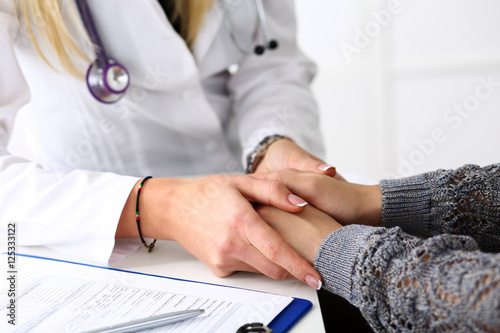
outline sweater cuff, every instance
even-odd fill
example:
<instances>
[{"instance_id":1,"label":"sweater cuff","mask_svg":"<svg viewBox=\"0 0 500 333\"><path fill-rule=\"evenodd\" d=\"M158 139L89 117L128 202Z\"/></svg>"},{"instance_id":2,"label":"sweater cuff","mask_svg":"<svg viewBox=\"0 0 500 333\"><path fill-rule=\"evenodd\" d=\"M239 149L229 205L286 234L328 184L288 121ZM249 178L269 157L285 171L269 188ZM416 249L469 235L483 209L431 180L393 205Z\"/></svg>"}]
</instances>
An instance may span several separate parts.
<instances>
[{"instance_id":1,"label":"sweater cuff","mask_svg":"<svg viewBox=\"0 0 500 333\"><path fill-rule=\"evenodd\" d=\"M314 265L323 278L323 287L329 291L342 297L352 303L352 278L360 249L370 235L377 231L379 228L361 225L348 225L336 230L324 239L315 257Z\"/></svg>"},{"instance_id":2,"label":"sweater cuff","mask_svg":"<svg viewBox=\"0 0 500 333\"><path fill-rule=\"evenodd\" d=\"M430 225L430 211L431 203L429 187L424 175L418 175L401 179L385 180L380 181L380 188L383 196L382 209L382 226L390 228L398 226L404 231L412 235L427 236Z\"/></svg>"}]
</instances>

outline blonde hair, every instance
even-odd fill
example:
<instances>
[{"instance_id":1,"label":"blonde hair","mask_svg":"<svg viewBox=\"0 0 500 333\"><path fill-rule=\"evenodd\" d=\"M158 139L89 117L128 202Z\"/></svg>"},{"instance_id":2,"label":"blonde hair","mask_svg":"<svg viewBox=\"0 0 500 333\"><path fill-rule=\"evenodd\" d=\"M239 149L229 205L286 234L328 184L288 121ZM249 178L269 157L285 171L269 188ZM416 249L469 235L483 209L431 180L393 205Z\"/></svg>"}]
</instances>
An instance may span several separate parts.
<instances>
[{"instance_id":1,"label":"blonde hair","mask_svg":"<svg viewBox=\"0 0 500 333\"><path fill-rule=\"evenodd\" d=\"M18 14L24 22L27 28L28 33L37 51L45 62L50 66L55 69L43 52L36 38L35 31L41 36L43 42L47 44L55 53L58 61L63 69L73 76L83 78L83 73L80 72L73 61L74 57L90 61L79 47L64 21L62 13L62 1L71 2L67 0L12 0L17 2ZM180 33L187 45L191 48L195 40L204 18L210 8L215 0L175 0L174 10L171 19L179 20L180 24ZM89 39L81 23L78 26L83 38L90 43ZM72 5L67 4L75 18L75 22L81 22Z\"/></svg>"},{"instance_id":2,"label":"blonde hair","mask_svg":"<svg viewBox=\"0 0 500 333\"><path fill-rule=\"evenodd\" d=\"M179 20L181 22L180 27L180 34L191 49L193 45L206 14L214 3L214 0L176 0L174 6L174 10L170 19L173 21Z\"/></svg>"}]
</instances>

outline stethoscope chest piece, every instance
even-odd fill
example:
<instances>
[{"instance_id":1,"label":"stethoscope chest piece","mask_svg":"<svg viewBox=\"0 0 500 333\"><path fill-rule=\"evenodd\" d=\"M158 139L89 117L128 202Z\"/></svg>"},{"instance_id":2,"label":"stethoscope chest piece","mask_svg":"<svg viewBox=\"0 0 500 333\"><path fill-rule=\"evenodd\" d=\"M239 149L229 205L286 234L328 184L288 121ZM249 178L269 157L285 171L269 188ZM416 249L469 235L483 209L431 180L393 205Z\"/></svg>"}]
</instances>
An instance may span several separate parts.
<instances>
[{"instance_id":1,"label":"stethoscope chest piece","mask_svg":"<svg viewBox=\"0 0 500 333\"><path fill-rule=\"evenodd\" d=\"M98 100L104 103L113 103L118 101L125 93L130 83L130 77L128 72L125 67L112 59L108 59L107 65L103 67L99 66L98 60L91 64L87 72L87 85L92 95Z\"/></svg>"}]
</instances>

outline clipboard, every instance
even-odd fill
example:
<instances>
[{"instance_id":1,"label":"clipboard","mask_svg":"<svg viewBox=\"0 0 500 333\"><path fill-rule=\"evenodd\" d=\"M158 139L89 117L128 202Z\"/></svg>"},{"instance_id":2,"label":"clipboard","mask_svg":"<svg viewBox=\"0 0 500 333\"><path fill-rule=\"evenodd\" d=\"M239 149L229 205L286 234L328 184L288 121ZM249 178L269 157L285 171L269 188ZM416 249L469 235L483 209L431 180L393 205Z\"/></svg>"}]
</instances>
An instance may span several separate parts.
<instances>
[{"instance_id":1,"label":"clipboard","mask_svg":"<svg viewBox=\"0 0 500 333\"><path fill-rule=\"evenodd\" d=\"M273 333L287 333L312 307L312 302L308 300L300 298L292 298L292 301L274 317L268 325L273 331ZM229 286L176 278L160 275L143 273L109 267L88 264L39 256L22 254L16 253L15 256L37 259L69 264L89 267L106 270L121 272L127 274L142 275L142 276L179 281L201 285L209 285L222 288L231 288L237 290L245 291L269 295L274 295L271 293L263 292Z\"/></svg>"},{"instance_id":2,"label":"clipboard","mask_svg":"<svg viewBox=\"0 0 500 333\"><path fill-rule=\"evenodd\" d=\"M274 318L268 326L273 329L273 333L285 333L289 331L312 307L312 303L308 300L299 298L295 298L279 315Z\"/></svg>"}]
</instances>

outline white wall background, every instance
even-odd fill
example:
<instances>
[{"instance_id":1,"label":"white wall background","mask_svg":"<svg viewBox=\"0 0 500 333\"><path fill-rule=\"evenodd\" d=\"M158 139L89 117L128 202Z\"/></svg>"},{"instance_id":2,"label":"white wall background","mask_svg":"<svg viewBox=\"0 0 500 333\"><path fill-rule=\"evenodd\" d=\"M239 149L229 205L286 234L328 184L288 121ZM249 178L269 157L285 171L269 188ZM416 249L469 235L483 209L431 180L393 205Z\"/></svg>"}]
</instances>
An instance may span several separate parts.
<instances>
[{"instance_id":1,"label":"white wall background","mask_svg":"<svg viewBox=\"0 0 500 333\"><path fill-rule=\"evenodd\" d=\"M299 28L299 42L304 52L318 63L319 72L313 86L322 114L322 127L327 149L327 161L335 165L342 174L363 182L376 182L382 178L402 177L440 168L455 168L467 163L486 165L500 161L500 0L381 0L377 1L357 0L296 0Z\"/></svg>"}]
</instances>

